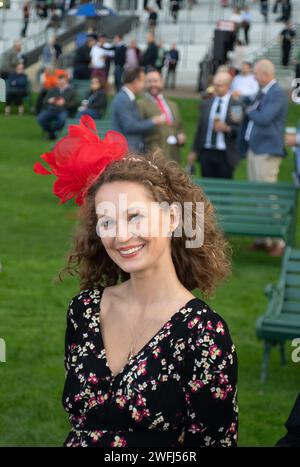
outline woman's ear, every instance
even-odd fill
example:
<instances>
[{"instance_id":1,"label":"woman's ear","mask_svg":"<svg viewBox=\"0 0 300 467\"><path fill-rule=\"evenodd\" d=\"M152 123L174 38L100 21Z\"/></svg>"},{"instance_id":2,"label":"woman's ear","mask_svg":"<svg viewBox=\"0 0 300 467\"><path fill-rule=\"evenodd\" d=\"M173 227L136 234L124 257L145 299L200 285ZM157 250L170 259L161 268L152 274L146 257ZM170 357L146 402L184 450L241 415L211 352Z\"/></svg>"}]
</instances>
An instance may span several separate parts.
<instances>
[{"instance_id":1,"label":"woman's ear","mask_svg":"<svg viewBox=\"0 0 300 467\"><path fill-rule=\"evenodd\" d=\"M175 202L171 204L170 209L170 229L173 233L180 224L182 212L181 214L181 204L176 202Z\"/></svg>"}]
</instances>

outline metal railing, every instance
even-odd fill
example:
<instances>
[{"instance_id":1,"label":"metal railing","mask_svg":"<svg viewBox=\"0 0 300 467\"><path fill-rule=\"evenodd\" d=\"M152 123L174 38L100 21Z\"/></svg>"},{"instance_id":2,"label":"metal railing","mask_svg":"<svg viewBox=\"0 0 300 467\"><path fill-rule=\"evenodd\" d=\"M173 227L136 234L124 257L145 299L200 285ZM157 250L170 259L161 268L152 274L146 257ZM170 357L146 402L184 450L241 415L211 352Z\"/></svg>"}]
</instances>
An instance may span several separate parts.
<instances>
[{"instance_id":1,"label":"metal railing","mask_svg":"<svg viewBox=\"0 0 300 467\"><path fill-rule=\"evenodd\" d=\"M280 61L281 53L281 48L280 41L278 35L271 40L264 44L264 46L258 49L258 50L251 54L252 61L256 61L262 58L268 58L273 61L276 68L281 67ZM290 62L292 63L296 57L297 53L300 48L300 22L295 24L296 37L293 46L292 46ZM284 68L287 69L289 68Z\"/></svg>"},{"instance_id":2,"label":"metal railing","mask_svg":"<svg viewBox=\"0 0 300 467\"><path fill-rule=\"evenodd\" d=\"M33 10L30 20L30 25L34 24L37 31L33 34L21 39L23 52L26 53L38 47L47 41L53 34L57 34L63 32L76 25L84 21L84 17L68 16L63 17L58 28L46 27L49 19L41 19ZM20 37L5 36L5 24L16 22L16 18L6 16L9 10L3 9L0 12L0 55L11 48L15 40ZM21 31L22 21L20 18L20 33Z\"/></svg>"}]
</instances>

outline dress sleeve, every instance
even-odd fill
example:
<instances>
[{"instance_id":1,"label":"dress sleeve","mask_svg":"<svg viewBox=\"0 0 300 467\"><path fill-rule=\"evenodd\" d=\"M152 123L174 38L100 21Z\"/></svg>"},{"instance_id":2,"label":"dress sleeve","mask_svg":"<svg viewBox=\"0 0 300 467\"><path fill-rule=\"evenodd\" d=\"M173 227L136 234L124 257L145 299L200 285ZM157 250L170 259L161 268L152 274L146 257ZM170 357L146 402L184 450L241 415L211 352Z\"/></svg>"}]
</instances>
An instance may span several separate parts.
<instances>
[{"instance_id":1,"label":"dress sleeve","mask_svg":"<svg viewBox=\"0 0 300 467\"><path fill-rule=\"evenodd\" d=\"M183 446L200 447L204 446L219 447L232 447L237 445L237 428L238 422L237 411L237 358L235 348L226 324L219 315L213 312L213 316L204 321L198 316L189 323L192 332L188 341L186 357L186 367L185 392L187 408L187 419Z\"/></svg>"},{"instance_id":2,"label":"dress sleeve","mask_svg":"<svg viewBox=\"0 0 300 467\"><path fill-rule=\"evenodd\" d=\"M78 315L77 309L78 311L78 301L76 295L70 302L68 306L67 313L66 323L65 340L64 363L65 371L68 372L70 368L71 360L71 354L72 348L75 344L75 340L76 330L78 329L78 325L76 317L76 313Z\"/></svg>"}]
</instances>

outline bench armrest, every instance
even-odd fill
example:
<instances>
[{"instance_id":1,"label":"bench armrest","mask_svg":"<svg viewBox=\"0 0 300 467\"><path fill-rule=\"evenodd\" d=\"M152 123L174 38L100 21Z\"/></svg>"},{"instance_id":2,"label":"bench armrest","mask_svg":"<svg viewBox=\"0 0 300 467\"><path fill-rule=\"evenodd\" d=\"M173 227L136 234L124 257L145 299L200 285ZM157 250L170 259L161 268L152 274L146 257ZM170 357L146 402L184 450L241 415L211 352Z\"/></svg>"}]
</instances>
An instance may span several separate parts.
<instances>
[{"instance_id":1,"label":"bench armrest","mask_svg":"<svg viewBox=\"0 0 300 467\"><path fill-rule=\"evenodd\" d=\"M269 283L265 286L264 293L268 298L271 298L273 293L274 293L274 289L276 289L276 288L275 284Z\"/></svg>"},{"instance_id":2,"label":"bench armrest","mask_svg":"<svg viewBox=\"0 0 300 467\"><path fill-rule=\"evenodd\" d=\"M277 315L281 312L282 306L284 299L284 287L281 285L268 284L265 288L264 291L266 296L268 297L269 301L266 312L264 316L273 315Z\"/></svg>"}]
</instances>

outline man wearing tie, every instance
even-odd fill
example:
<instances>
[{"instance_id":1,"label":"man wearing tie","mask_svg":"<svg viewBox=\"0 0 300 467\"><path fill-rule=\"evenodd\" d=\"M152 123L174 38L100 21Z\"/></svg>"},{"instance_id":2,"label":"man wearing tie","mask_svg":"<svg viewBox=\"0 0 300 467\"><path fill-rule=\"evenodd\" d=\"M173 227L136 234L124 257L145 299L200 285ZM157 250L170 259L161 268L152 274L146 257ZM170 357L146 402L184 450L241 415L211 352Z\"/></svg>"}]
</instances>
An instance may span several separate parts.
<instances>
[{"instance_id":1,"label":"man wearing tie","mask_svg":"<svg viewBox=\"0 0 300 467\"><path fill-rule=\"evenodd\" d=\"M267 60L261 60L255 64L254 71L255 76L260 86L260 90L253 104L247 109L246 114L247 123L244 138L248 146L247 157L247 163L248 177L250 181L271 182L277 182L281 162L286 153L284 146L284 133L288 107L288 98L286 93L277 83L275 75L275 68L271 61ZM284 240L257 239L251 248L254 250L266 250L273 256L281 256L284 248Z\"/></svg>"},{"instance_id":2,"label":"man wearing tie","mask_svg":"<svg viewBox=\"0 0 300 467\"><path fill-rule=\"evenodd\" d=\"M161 149L167 160L174 160L180 163L180 148L185 144L186 138L184 131L183 123L180 116L179 109L176 103L166 98L163 94L163 90L164 82L158 70L154 68L149 68L146 73L146 78L145 82L146 94L137 102L141 118L146 119L151 118L160 114L164 114L166 119L165 124L154 127L144 135L145 144L147 150L152 151L157 147Z\"/></svg>"},{"instance_id":3,"label":"man wearing tie","mask_svg":"<svg viewBox=\"0 0 300 467\"><path fill-rule=\"evenodd\" d=\"M242 104L237 101L231 96L230 87L232 79L231 75L226 72L219 72L214 76L213 83L215 97L203 101L201 108L200 117L191 152L188 157L188 164L192 167L196 159L199 160L203 177L225 178L232 179L234 170L239 161L239 156L236 143L240 123L243 117L243 109Z\"/></svg>"}]
</instances>

